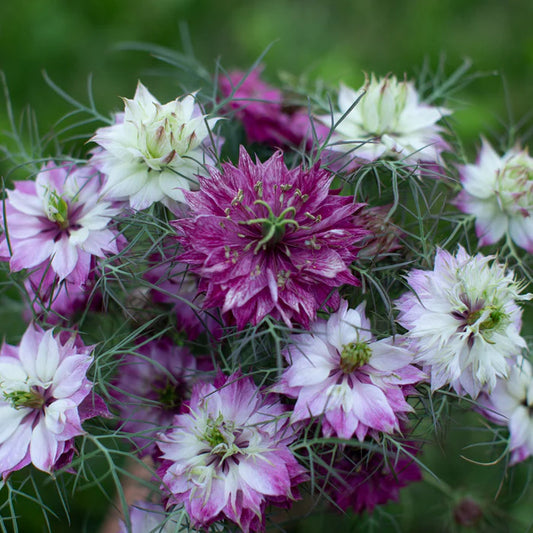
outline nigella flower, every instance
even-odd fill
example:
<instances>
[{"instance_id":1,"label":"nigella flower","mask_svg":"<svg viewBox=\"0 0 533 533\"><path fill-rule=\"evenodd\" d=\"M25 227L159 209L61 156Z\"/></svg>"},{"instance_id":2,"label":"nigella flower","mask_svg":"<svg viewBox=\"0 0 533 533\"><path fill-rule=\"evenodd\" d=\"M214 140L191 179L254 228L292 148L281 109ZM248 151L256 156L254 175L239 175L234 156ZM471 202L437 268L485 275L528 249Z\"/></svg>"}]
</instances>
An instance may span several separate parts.
<instances>
[{"instance_id":1,"label":"nigella flower","mask_svg":"<svg viewBox=\"0 0 533 533\"><path fill-rule=\"evenodd\" d=\"M220 89L224 97L232 97L225 109L234 111L235 115L242 123L245 130L248 142L266 144L280 148L301 145L304 140L308 148L312 145L313 134L319 138L326 137L329 128L318 122L312 123L307 109L301 107L291 108L284 107L282 91L264 82L260 78L261 69L257 68L247 73L236 71L231 72L226 76L221 76L219 80Z\"/></svg>"},{"instance_id":2,"label":"nigella flower","mask_svg":"<svg viewBox=\"0 0 533 533\"><path fill-rule=\"evenodd\" d=\"M80 424L85 418L105 413L97 409L85 417L81 403L91 392L92 384L85 376L92 361L91 348L83 345L67 332L54 336L52 330L44 331L31 324L23 335L19 346L1 345L0 354L0 472L4 478L11 472L18 470L31 463L40 470L50 472L62 462L62 456L72 451L72 438L85 432Z\"/></svg>"},{"instance_id":3,"label":"nigella flower","mask_svg":"<svg viewBox=\"0 0 533 533\"><path fill-rule=\"evenodd\" d=\"M500 157L489 143L483 139L483 144L476 163L460 167L460 175L463 189L454 202L462 212L474 215L476 231L481 246L493 244L499 241L507 233L514 242L533 254L533 159L529 156L527 149L521 150L517 147L511 149Z\"/></svg>"},{"instance_id":4,"label":"nigella flower","mask_svg":"<svg viewBox=\"0 0 533 533\"><path fill-rule=\"evenodd\" d=\"M452 113L444 108L431 106L422 102L412 82L398 80L394 75L378 79L373 74L357 92L342 84L338 96L338 111L331 116L319 117L327 125L337 124L328 146L331 150L350 153L352 157L369 161L387 157L413 162L437 163L440 159L440 153L448 146L440 135L442 128L436 124L442 117Z\"/></svg>"},{"instance_id":5,"label":"nigella flower","mask_svg":"<svg viewBox=\"0 0 533 533\"><path fill-rule=\"evenodd\" d=\"M371 514L376 506L385 504L391 501L398 501L400 489L414 482L422 480L422 472L414 459L403 453L398 454L392 453L386 457L380 453L364 454L359 451L348 449L343 452L342 459L334 464L334 473L328 477L328 482L325 489L334 502L341 510L346 511L351 508L357 513L367 512ZM408 448L410 453L417 452L413 446Z\"/></svg>"},{"instance_id":6,"label":"nigella flower","mask_svg":"<svg viewBox=\"0 0 533 533\"><path fill-rule=\"evenodd\" d=\"M348 309L347 302L343 301L338 312L332 314L328 320L318 320L313 324L309 333L292 335L289 346L282 352L290 366L284 371L281 381L273 390L297 399L291 419L295 422L323 415L322 430L326 437L334 435L347 439L354 435L362 441L368 433L375 437L379 431L389 433L399 430L400 417L413 410L405 399L407 394L415 392L413 386L425 377L422 372L410 364L414 356L396 339L388 338L375 341L370 330L370 323L364 313L364 303L355 309Z\"/></svg>"},{"instance_id":7,"label":"nigella flower","mask_svg":"<svg viewBox=\"0 0 533 533\"><path fill-rule=\"evenodd\" d=\"M406 277L413 292L405 294L395 302L399 312L398 322L408 330L407 335L417 346L416 361L423 364L431 379L431 387L433 391L450 383L459 395L467 393L475 399L484 385L490 391L495 387L497 377L507 377L512 360L527 345L520 334L522 312L516 302L530 299L531 295L521 295L522 285L514 279L514 274L495 261L491 264L492 256L486 257L481 254L472 257L460 246L455 257L441 248L436 251L434 271L412 270Z\"/></svg>"},{"instance_id":8,"label":"nigella flower","mask_svg":"<svg viewBox=\"0 0 533 533\"><path fill-rule=\"evenodd\" d=\"M340 296L333 290L343 284L359 285L348 267L357 255L358 243L368 232L358 222L356 215L362 207L350 197L343 197L329 190L333 176L316 165L308 170L301 167L288 170L283 161L282 153L278 152L264 163L254 163L241 146L239 165L224 164L221 171L211 167L209 178L200 178L200 191L185 193L192 210L191 217L175 221L185 253L178 260L190 265L191 270L200 276L199 291L206 291L205 308L220 307L225 314L232 314L239 329L248 323L257 324L268 314L290 326L294 320L306 326L315 318L317 309L325 305L338 306Z\"/></svg>"},{"instance_id":9,"label":"nigella flower","mask_svg":"<svg viewBox=\"0 0 533 533\"><path fill-rule=\"evenodd\" d=\"M304 469L297 462L288 446L295 438L294 430L288 424L284 407L275 401L274 395L263 395L250 379L237 373L228 377L220 376L214 384L199 384L194 387L191 398L182 414L175 416L171 430L161 436L162 465L159 471L163 481L162 489L168 493L168 505L183 504L195 527L207 526L215 521L226 518L236 523L245 532L262 530L264 526L264 510L268 503L285 506L298 497L296 486L307 478Z\"/></svg>"},{"instance_id":10,"label":"nigella flower","mask_svg":"<svg viewBox=\"0 0 533 533\"><path fill-rule=\"evenodd\" d=\"M129 354L124 357L119 366L119 372L113 383L113 395L116 400L115 406L119 412L119 417L122 422L120 430L132 434L132 438L140 449L142 455L153 453L156 449L155 437L157 432L170 425L175 414L179 412L182 405L190 397L192 386L201 376L207 377L206 372L213 369L209 361L202 359L198 361L185 347L175 345L166 337L157 340L146 342L136 348L136 354Z\"/></svg>"},{"instance_id":11,"label":"nigella flower","mask_svg":"<svg viewBox=\"0 0 533 533\"><path fill-rule=\"evenodd\" d=\"M15 189L8 191L2 223L5 233L0 242L0 256L9 260L11 272L37 267L50 268L61 282L66 279L71 283L80 286L87 281L94 257L105 257L106 253L117 253L117 233L108 227L119 210L108 201L102 200L100 193L100 179L90 167L59 166L49 163L37 176L35 181L19 181L14 183Z\"/></svg>"},{"instance_id":12,"label":"nigella flower","mask_svg":"<svg viewBox=\"0 0 533 533\"><path fill-rule=\"evenodd\" d=\"M94 159L107 177L105 192L110 197L120 199L129 199L130 206L136 210L142 210L160 200L170 207L176 202L183 202L183 189L187 190L196 183L195 175L201 171L205 153L203 145L209 141L209 129L214 126L217 118L205 119L191 94L163 105L139 82L133 99L124 99L125 105L124 114L114 125L98 129L92 140L105 149L95 153Z\"/></svg>"},{"instance_id":13,"label":"nigella flower","mask_svg":"<svg viewBox=\"0 0 533 533\"><path fill-rule=\"evenodd\" d=\"M507 379L498 379L491 393L483 392L479 398L479 402L483 408L482 412L490 420L501 425L508 425L510 432L510 440L509 447L511 454L510 464L518 463L533 455L533 374L531 364L524 357L520 357L511 368Z\"/></svg>"}]
</instances>

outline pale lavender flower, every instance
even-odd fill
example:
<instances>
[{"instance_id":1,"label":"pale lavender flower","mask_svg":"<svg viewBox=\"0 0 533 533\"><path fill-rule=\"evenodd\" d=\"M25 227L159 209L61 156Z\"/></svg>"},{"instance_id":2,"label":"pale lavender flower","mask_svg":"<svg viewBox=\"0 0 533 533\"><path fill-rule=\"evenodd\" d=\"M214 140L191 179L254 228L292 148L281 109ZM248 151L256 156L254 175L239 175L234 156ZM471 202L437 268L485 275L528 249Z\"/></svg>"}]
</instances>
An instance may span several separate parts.
<instances>
[{"instance_id":1,"label":"pale lavender flower","mask_svg":"<svg viewBox=\"0 0 533 533\"><path fill-rule=\"evenodd\" d=\"M205 157L205 143L209 142L209 131L218 119L214 118L208 119L203 115L192 94L163 105L139 82L133 99L125 99L125 112L114 125L98 129L92 140L104 149L94 154L95 162L107 176L105 192L110 198L128 200L134 210L143 210L159 200L173 209L175 202L184 202L183 191L188 190L197 183L195 175L201 173Z\"/></svg>"},{"instance_id":2,"label":"pale lavender flower","mask_svg":"<svg viewBox=\"0 0 533 533\"><path fill-rule=\"evenodd\" d=\"M401 342L400 338L375 340L370 330L370 323L364 313L364 303L354 309L348 309L347 301L342 301L340 309L327 320L318 320L313 324L309 333L296 334L291 337L290 343L283 353L290 366L284 372L280 382L273 390L297 399L291 419L292 423L323 415L322 430L326 437L334 435L347 439L354 435L362 441L368 433L375 437L381 432L391 433L400 429L400 419L413 410L406 400L407 395L415 392L413 385L424 379L425 375L412 365L413 355Z\"/></svg>"},{"instance_id":3,"label":"pale lavender flower","mask_svg":"<svg viewBox=\"0 0 533 533\"><path fill-rule=\"evenodd\" d=\"M11 271L49 266L60 282L66 279L71 283L80 286L88 279L94 257L104 257L108 253L117 253L117 233L108 227L119 210L108 201L102 200L100 193L100 177L92 168L69 165L57 166L50 162L37 176L35 181L19 181L14 183L15 189L7 191L7 198L5 202L5 216L1 217L5 234L0 239L0 256L9 261Z\"/></svg>"},{"instance_id":4,"label":"pale lavender flower","mask_svg":"<svg viewBox=\"0 0 533 533\"><path fill-rule=\"evenodd\" d=\"M491 393L483 392L479 398L483 414L490 420L501 425L508 425L510 432L509 449L511 453L510 465L518 463L533 455L533 373L531 363L521 356L511 368L507 379L498 379Z\"/></svg>"},{"instance_id":5,"label":"pale lavender flower","mask_svg":"<svg viewBox=\"0 0 533 533\"><path fill-rule=\"evenodd\" d=\"M288 447L296 436L285 415L285 408L271 395L263 395L250 379L237 373L228 377L220 376L214 384L197 384L193 390L191 399L182 413L174 418L173 427L161 436L162 466L158 469L163 481L162 490L168 493L168 505L183 504L195 527L204 527L216 521L226 518L236 523L245 533L264 529L264 510L268 503L285 506L298 497L296 486L307 478L304 469L299 465Z\"/></svg>"},{"instance_id":6,"label":"pale lavender flower","mask_svg":"<svg viewBox=\"0 0 533 533\"><path fill-rule=\"evenodd\" d=\"M443 249L437 249L433 271L415 269L408 273L407 280L413 292L406 293L395 302L399 312L398 322L407 330L407 335L416 345L416 361L422 364L431 378L431 389L436 390L449 384L461 395L467 393L475 399L484 386L490 391L495 387L497 378L508 377L509 366L526 345L520 334L522 312L516 302L530 299L531 295L521 295L522 285L516 281L513 273L495 261L491 263L493 256L486 257L481 254L472 257L460 246L455 257Z\"/></svg>"},{"instance_id":7,"label":"pale lavender flower","mask_svg":"<svg viewBox=\"0 0 533 533\"><path fill-rule=\"evenodd\" d=\"M49 473L62 462L62 456L73 451L73 438L84 433L81 423L83 419L103 413L97 405L89 415L81 413L82 403L91 392L92 384L85 376L92 361L91 348L83 345L67 332L54 336L52 330L44 331L31 324L23 335L19 346L3 344L0 350L0 472L5 479L8 474L31 463L37 468Z\"/></svg>"},{"instance_id":8,"label":"pale lavender flower","mask_svg":"<svg viewBox=\"0 0 533 533\"><path fill-rule=\"evenodd\" d=\"M337 124L327 147L334 151L349 153L351 157L368 161L389 157L413 163L439 163L441 151L447 148L447 144L441 136L442 128L436 124L444 116L448 115L452 112L444 108L431 106L420 101L420 97L412 82L399 80L394 76L377 79L373 74L357 92L342 84L338 96L338 111L333 114L333 124ZM332 119L330 115L320 117L325 124L331 125Z\"/></svg>"},{"instance_id":9,"label":"pale lavender flower","mask_svg":"<svg viewBox=\"0 0 533 533\"><path fill-rule=\"evenodd\" d=\"M500 157L487 140L483 139L483 144L476 163L460 167L460 175L463 189L455 200L455 205L463 212L474 215L476 231L481 246L496 244L506 233L519 246L533 254L533 159L529 155L527 149L513 148Z\"/></svg>"}]
</instances>

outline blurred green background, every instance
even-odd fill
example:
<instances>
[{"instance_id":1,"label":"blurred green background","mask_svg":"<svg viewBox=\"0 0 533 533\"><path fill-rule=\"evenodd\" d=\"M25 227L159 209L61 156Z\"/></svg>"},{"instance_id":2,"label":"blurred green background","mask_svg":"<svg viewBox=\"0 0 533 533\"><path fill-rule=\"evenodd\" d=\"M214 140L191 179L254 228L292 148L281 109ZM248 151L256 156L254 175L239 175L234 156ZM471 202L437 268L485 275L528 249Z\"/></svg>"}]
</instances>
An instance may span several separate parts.
<instances>
[{"instance_id":1,"label":"blurred green background","mask_svg":"<svg viewBox=\"0 0 533 533\"><path fill-rule=\"evenodd\" d=\"M426 60L435 69L442 56L450 72L466 58L472 59L474 70L484 73L456 96L458 129L467 142L476 142L481 133L500 136L509 123L518 124L523 135L527 136L531 121L531 105L533 81L533 2L526 0L333 0L326 2L314 0L224 0L29 0L25 2L2 0L0 4L0 68L5 72L15 108L19 112L26 103L36 110L41 131L45 131L70 108L45 85L41 72L44 68L53 80L70 94L85 101L87 76L93 72L95 97L99 110L106 114L121 107L118 96L133 96L137 79L141 78L160 99L175 97L176 87L158 80L151 80L147 71L157 63L143 52L117 51L116 45L124 41L150 42L177 50L181 48L180 24L187 25L196 56L210 71L214 71L215 61L220 58L224 67L248 67L270 44L274 43L265 60L265 76L274 82L279 71L324 78L334 85L341 81L357 87L363 82L363 71L413 76ZM5 124L5 116L0 112L0 125Z\"/></svg>"},{"instance_id":2,"label":"blurred green background","mask_svg":"<svg viewBox=\"0 0 533 533\"><path fill-rule=\"evenodd\" d=\"M450 73L469 57L473 71L484 73L454 96L455 124L471 153L480 136L502 137L511 124L524 141L531 135L533 87L533 2L529 0L339 0L320 1L310 0L83 0L0 0L0 69L4 71L17 117L28 104L35 110L40 130L44 134L71 108L45 84L41 71L45 69L51 79L76 99L87 102L87 77L92 73L96 107L104 114L121 109L120 96L132 97L139 78L163 101L178 96L177 82L154 75L158 63L146 53L120 50L117 45L126 41L148 42L180 51L186 26L195 55L212 72L218 59L225 68L248 68L269 45L273 44L265 58L265 77L274 83L281 70L311 78L324 78L335 87L341 81L356 87L363 83L363 71L414 77L426 61L435 70L443 57ZM406 491L398 526L402 531L529 531L533 522L532 489L521 492L532 476L526 465L514 471L512 496L503 490L499 511L490 511L504 473L503 465L483 468L471 465L458 457L471 440L467 433L448 434L449 442L429 455L430 466L452 487L453 495L420 484ZM54 531L93 531L108 505L98 490L73 506L73 525L55 523ZM453 502L462 495L472 495L481 505L485 518L472 527L459 527L453 520ZM349 522L349 531L395 531L394 521L381 520L388 509L362 521L356 517ZM332 528L329 514L308 521L297 530L317 532ZM23 532L44 531L41 515L34 513L23 518ZM0 129L8 128L4 104L0 108ZM479 416L472 424L479 427Z\"/></svg>"}]
</instances>

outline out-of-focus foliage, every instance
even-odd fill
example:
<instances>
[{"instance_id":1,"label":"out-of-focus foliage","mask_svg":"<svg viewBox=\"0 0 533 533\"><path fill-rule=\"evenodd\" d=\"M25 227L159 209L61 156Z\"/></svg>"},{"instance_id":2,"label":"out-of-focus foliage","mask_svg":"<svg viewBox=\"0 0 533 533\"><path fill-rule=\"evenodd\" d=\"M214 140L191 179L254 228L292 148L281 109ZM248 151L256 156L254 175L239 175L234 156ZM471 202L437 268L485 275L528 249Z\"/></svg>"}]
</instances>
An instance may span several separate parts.
<instances>
[{"instance_id":1,"label":"out-of-focus foliage","mask_svg":"<svg viewBox=\"0 0 533 533\"><path fill-rule=\"evenodd\" d=\"M245 1L239 0L86 0L82 2L67 0L33 0L26 2L3 0L0 4L0 67L6 74L15 110L29 103L36 111L42 129L47 130L68 108L44 83L40 70L45 69L56 83L78 98L84 97L88 73L93 73L95 98L100 111L120 108L119 96L132 97L139 76L164 100L172 97L173 84L159 84L149 79L146 70L156 65L144 52L116 51L116 44L126 41L150 42L176 49L182 49L183 27L187 27L194 50L199 60L212 71L217 58L226 67L247 67L273 42L268 55L266 76L275 79L279 71L324 78L335 85L341 80L356 87L363 82L363 71L414 75L413 69L422 66L426 59L435 69L441 55L445 55L450 69L457 67L466 56L472 60L476 71L486 72L489 77L475 81L459 94L461 111L455 114L466 142L478 140L480 133L498 133L498 121L522 124L531 108L531 88L533 84L533 37L530 27L533 16L533 3L523 0L500 1L496 0L443 0L436 2L421 0L334 0L327 2L296 0ZM0 113L0 125L5 125L5 117ZM506 107L513 109L511 120Z\"/></svg>"}]
</instances>

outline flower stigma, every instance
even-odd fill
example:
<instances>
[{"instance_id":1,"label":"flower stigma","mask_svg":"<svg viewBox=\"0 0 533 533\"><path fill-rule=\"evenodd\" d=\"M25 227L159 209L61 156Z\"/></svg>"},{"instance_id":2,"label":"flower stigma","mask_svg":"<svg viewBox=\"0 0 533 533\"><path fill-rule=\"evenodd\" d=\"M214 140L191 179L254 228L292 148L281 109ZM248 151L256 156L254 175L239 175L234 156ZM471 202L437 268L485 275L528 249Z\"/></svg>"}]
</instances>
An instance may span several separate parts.
<instances>
[{"instance_id":1,"label":"flower stigma","mask_svg":"<svg viewBox=\"0 0 533 533\"><path fill-rule=\"evenodd\" d=\"M341 370L346 374L350 374L355 370L363 365L367 364L372 355L372 350L367 342L361 341L351 342L342 346L340 366Z\"/></svg>"}]
</instances>

